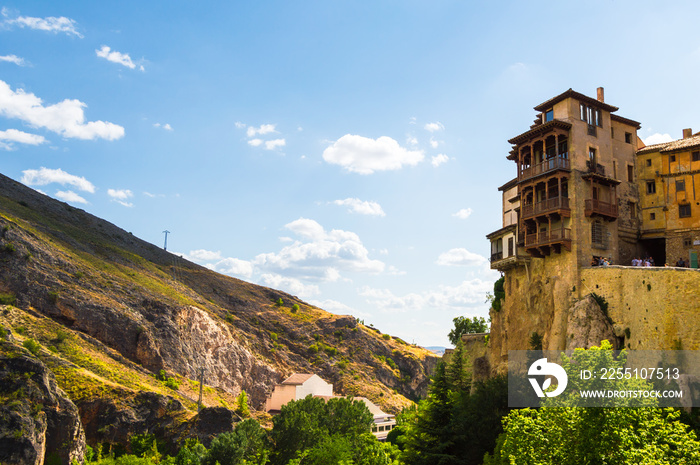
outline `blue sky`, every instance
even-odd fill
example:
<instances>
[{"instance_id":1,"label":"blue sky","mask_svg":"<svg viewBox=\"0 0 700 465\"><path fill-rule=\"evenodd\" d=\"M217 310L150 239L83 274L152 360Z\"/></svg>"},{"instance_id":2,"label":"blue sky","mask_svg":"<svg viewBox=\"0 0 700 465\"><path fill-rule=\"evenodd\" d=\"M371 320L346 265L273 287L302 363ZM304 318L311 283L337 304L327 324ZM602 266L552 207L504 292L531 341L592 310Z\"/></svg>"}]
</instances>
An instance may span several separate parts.
<instances>
[{"instance_id":1,"label":"blue sky","mask_svg":"<svg viewBox=\"0 0 700 465\"><path fill-rule=\"evenodd\" d=\"M484 235L501 227L499 187L515 175L515 166L506 160L508 139L528 129L535 115L532 107L569 88L595 97L596 87L605 86L607 103L620 107L619 115L642 122L641 137L652 142L680 138L683 128L700 129L698 3L635 1L544 2L393 1L132 2L20 1L0 3L0 172L110 221L154 244L163 245L163 230L169 230L168 249L218 271L291 293L334 313L355 315L382 330L423 345L445 345L454 316L488 316L485 296L499 274L488 269L489 244Z\"/></svg>"}]
</instances>

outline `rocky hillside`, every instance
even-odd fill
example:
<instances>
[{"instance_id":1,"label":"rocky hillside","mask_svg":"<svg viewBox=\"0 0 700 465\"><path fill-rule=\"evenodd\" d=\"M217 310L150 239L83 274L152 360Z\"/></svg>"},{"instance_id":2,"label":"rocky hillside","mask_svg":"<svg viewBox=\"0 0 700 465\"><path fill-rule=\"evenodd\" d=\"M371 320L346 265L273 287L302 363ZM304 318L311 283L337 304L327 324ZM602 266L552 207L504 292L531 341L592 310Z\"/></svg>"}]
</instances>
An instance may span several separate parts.
<instances>
[{"instance_id":1,"label":"rocky hillside","mask_svg":"<svg viewBox=\"0 0 700 465\"><path fill-rule=\"evenodd\" d=\"M285 293L221 275L169 253L79 209L52 199L0 174L0 305L0 326L8 331L0 353L5 365L20 356L42 365L66 398L77 405L88 442L110 442L120 435L149 432L165 421L185 424L195 418L200 376L204 374L204 405L232 407L234 398L245 389L254 408L261 408L273 385L294 372L312 372L333 383L337 393L366 396L392 413L426 393L429 374L437 359L432 353L358 323L354 317L333 315ZM21 399L19 388L0 394L8 399ZM138 425L130 432L128 424ZM25 373L39 373L32 368Z\"/></svg>"}]
</instances>

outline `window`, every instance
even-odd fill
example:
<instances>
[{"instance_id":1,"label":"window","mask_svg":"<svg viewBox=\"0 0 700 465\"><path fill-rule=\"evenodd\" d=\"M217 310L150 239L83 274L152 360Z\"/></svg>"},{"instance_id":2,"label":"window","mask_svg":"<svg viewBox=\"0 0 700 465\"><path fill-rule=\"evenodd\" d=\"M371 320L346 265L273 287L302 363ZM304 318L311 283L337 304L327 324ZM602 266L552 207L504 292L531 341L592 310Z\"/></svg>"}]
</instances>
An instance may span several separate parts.
<instances>
[{"instance_id":1,"label":"window","mask_svg":"<svg viewBox=\"0 0 700 465\"><path fill-rule=\"evenodd\" d=\"M691 205L689 204L683 204L679 205L679 217L681 218L690 217L691 215Z\"/></svg>"},{"instance_id":2,"label":"window","mask_svg":"<svg viewBox=\"0 0 700 465\"><path fill-rule=\"evenodd\" d=\"M636 217L636 203L634 202L629 202L630 217L631 219L635 219Z\"/></svg>"},{"instance_id":3,"label":"window","mask_svg":"<svg viewBox=\"0 0 700 465\"><path fill-rule=\"evenodd\" d=\"M509 237L508 240L508 256L513 256L514 254L514 239L513 237Z\"/></svg>"},{"instance_id":4,"label":"window","mask_svg":"<svg viewBox=\"0 0 700 465\"><path fill-rule=\"evenodd\" d=\"M581 116L581 120L587 122L591 126L595 126L602 127L602 122L601 111L585 104L581 103L580 106Z\"/></svg>"},{"instance_id":5,"label":"window","mask_svg":"<svg viewBox=\"0 0 700 465\"><path fill-rule=\"evenodd\" d=\"M553 109L550 109L545 112L545 122L548 122L553 120Z\"/></svg>"},{"instance_id":6,"label":"window","mask_svg":"<svg viewBox=\"0 0 700 465\"><path fill-rule=\"evenodd\" d=\"M632 142L632 134L627 132L625 132L625 142L629 144L633 143Z\"/></svg>"},{"instance_id":7,"label":"window","mask_svg":"<svg viewBox=\"0 0 700 465\"><path fill-rule=\"evenodd\" d=\"M596 162L596 150L593 148L589 148L589 156L590 166L593 168L595 168Z\"/></svg>"},{"instance_id":8,"label":"window","mask_svg":"<svg viewBox=\"0 0 700 465\"><path fill-rule=\"evenodd\" d=\"M656 219L656 216L654 212L651 212L650 215L650 220L653 221Z\"/></svg>"},{"instance_id":9,"label":"window","mask_svg":"<svg viewBox=\"0 0 700 465\"><path fill-rule=\"evenodd\" d=\"M676 180L675 185L676 183L676 190L677 192L681 191L685 191L685 184L684 180Z\"/></svg>"},{"instance_id":10,"label":"window","mask_svg":"<svg viewBox=\"0 0 700 465\"><path fill-rule=\"evenodd\" d=\"M674 155L670 155L669 158L670 162L675 162L676 160L676 156Z\"/></svg>"},{"instance_id":11,"label":"window","mask_svg":"<svg viewBox=\"0 0 700 465\"><path fill-rule=\"evenodd\" d=\"M646 186L646 190L647 194L655 194L656 192L656 188L655 181L647 181Z\"/></svg>"},{"instance_id":12,"label":"window","mask_svg":"<svg viewBox=\"0 0 700 465\"><path fill-rule=\"evenodd\" d=\"M694 151L696 152L692 152L692 161L700 161L700 151Z\"/></svg>"},{"instance_id":13,"label":"window","mask_svg":"<svg viewBox=\"0 0 700 465\"><path fill-rule=\"evenodd\" d=\"M627 165L627 176L628 182L633 182L634 180L634 166L632 165Z\"/></svg>"},{"instance_id":14,"label":"window","mask_svg":"<svg viewBox=\"0 0 700 465\"><path fill-rule=\"evenodd\" d=\"M591 225L591 240L593 247L607 249L606 238L606 233L605 226L602 222L598 221L594 221Z\"/></svg>"},{"instance_id":15,"label":"window","mask_svg":"<svg viewBox=\"0 0 700 465\"><path fill-rule=\"evenodd\" d=\"M649 167L651 166L652 162L653 161L649 158L650 159L646 159L646 166Z\"/></svg>"},{"instance_id":16,"label":"window","mask_svg":"<svg viewBox=\"0 0 700 465\"><path fill-rule=\"evenodd\" d=\"M691 239L689 238L684 238L684 247L691 247L692 243Z\"/></svg>"}]
</instances>

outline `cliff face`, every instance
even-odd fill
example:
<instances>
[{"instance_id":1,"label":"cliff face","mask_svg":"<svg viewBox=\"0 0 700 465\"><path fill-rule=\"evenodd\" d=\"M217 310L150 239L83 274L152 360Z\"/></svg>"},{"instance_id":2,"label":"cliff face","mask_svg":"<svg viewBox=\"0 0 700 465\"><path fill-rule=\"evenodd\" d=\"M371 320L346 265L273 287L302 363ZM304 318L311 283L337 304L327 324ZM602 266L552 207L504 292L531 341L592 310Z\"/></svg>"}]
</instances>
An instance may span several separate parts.
<instances>
[{"instance_id":1,"label":"cliff face","mask_svg":"<svg viewBox=\"0 0 700 465\"><path fill-rule=\"evenodd\" d=\"M31 338L43 347L38 356L53 370L59 383L84 414L91 402L106 398L114 399L117 407L124 407L119 400L147 390L173 396L191 417L202 371L205 385L205 405L231 405L234 397L243 389L248 393L254 407L260 407L275 383L294 372L312 372L333 383L340 394L364 395L393 413L426 393L430 373L437 359L432 353L359 324L354 317L333 315L282 292L227 277L181 259L83 211L54 200L0 175L0 303L9 304L0 315L0 326L9 328L20 343ZM76 389L77 379L87 382L87 389ZM153 377L163 370L165 376L158 380Z\"/></svg>"},{"instance_id":2,"label":"cliff face","mask_svg":"<svg viewBox=\"0 0 700 465\"><path fill-rule=\"evenodd\" d=\"M533 258L529 270L524 267L509 270L506 274L505 284L506 298L500 312L491 311L492 322L488 355L493 374L506 372L508 350L531 350L530 338L535 333L541 336L543 348L549 350L564 350L595 345L606 339L616 348L652 350L697 349L700 345L700 305L697 298L697 290L700 285L700 271L684 268L614 266L574 269L563 259L558 262L554 256L546 261ZM604 307L605 312L590 294L596 294Z\"/></svg>"}]
</instances>

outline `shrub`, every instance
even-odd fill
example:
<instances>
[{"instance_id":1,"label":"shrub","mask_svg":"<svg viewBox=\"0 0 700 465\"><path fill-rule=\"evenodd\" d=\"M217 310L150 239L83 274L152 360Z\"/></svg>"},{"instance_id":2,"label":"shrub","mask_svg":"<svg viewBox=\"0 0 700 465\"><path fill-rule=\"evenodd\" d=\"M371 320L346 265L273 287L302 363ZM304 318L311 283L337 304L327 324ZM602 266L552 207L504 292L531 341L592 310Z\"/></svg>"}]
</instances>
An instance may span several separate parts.
<instances>
[{"instance_id":1,"label":"shrub","mask_svg":"<svg viewBox=\"0 0 700 465\"><path fill-rule=\"evenodd\" d=\"M12 253L16 251L14 244L10 243L6 243L3 249L7 253Z\"/></svg>"},{"instance_id":2,"label":"shrub","mask_svg":"<svg viewBox=\"0 0 700 465\"><path fill-rule=\"evenodd\" d=\"M280 307L284 305L284 302L282 298L280 297L276 302L276 306Z\"/></svg>"},{"instance_id":3,"label":"shrub","mask_svg":"<svg viewBox=\"0 0 700 465\"><path fill-rule=\"evenodd\" d=\"M48 299L51 303L56 304L58 300L59 295L57 291L50 291L48 294Z\"/></svg>"},{"instance_id":4,"label":"shrub","mask_svg":"<svg viewBox=\"0 0 700 465\"><path fill-rule=\"evenodd\" d=\"M162 381L166 381L167 379L167 375L164 369L161 369L158 373L154 375L157 380Z\"/></svg>"},{"instance_id":5,"label":"shrub","mask_svg":"<svg viewBox=\"0 0 700 465\"><path fill-rule=\"evenodd\" d=\"M315 343L313 344L311 344L308 349L311 354L315 354L318 353L319 349L318 345Z\"/></svg>"},{"instance_id":6,"label":"shrub","mask_svg":"<svg viewBox=\"0 0 700 465\"><path fill-rule=\"evenodd\" d=\"M273 341L277 342L278 340L278 335L274 332L272 332L270 333L270 337Z\"/></svg>"},{"instance_id":7,"label":"shrub","mask_svg":"<svg viewBox=\"0 0 700 465\"><path fill-rule=\"evenodd\" d=\"M235 321L235 317L231 314L230 313L226 315L225 320L227 322L231 324L233 324Z\"/></svg>"},{"instance_id":8,"label":"shrub","mask_svg":"<svg viewBox=\"0 0 700 465\"><path fill-rule=\"evenodd\" d=\"M391 338L392 337L388 334L383 334L382 337L384 340L390 340Z\"/></svg>"},{"instance_id":9,"label":"shrub","mask_svg":"<svg viewBox=\"0 0 700 465\"><path fill-rule=\"evenodd\" d=\"M171 389L176 391L179 389L180 385L179 381L172 377L168 377L163 383L165 386Z\"/></svg>"},{"instance_id":10,"label":"shrub","mask_svg":"<svg viewBox=\"0 0 700 465\"><path fill-rule=\"evenodd\" d=\"M61 343L65 341L69 336L69 333L63 330L59 329L56 334L56 336L53 340L53 342L57 343Z\"/></svg>"},{"instance_id":11,"label":"shrub","mask_svg":"<svg viewBox=\"0 0 700 465\"><path fill-rule=\"evenodd\" d=\"M15 305L16 301L16 296L12 293L0 293L0 304L5 305Z\"/></svg>"},{"instance_id":12,"label":"shrub","mask_svg":"<svg viewBox=\"0 0 700 465\"><path fill-rule=\"evenodd\" d=\"M388 365L393 369L398 369L398 367L396 363L395 363L393 359L387 357L386 360L387 365Z\"/></svg>"},{"instance_id":13,"label":"shrub","mask_svg":"<svg viewBox=\"0 0 700 465\"><path fill-rule=\"evenodd\" d=\"M291 309L292 314L293 313L296 313L300 308L301 307L297 304L294 304Z\"/></svg>"},{"instance_id":14,"label":"shrub","mask_svg":"<svg viewBox=\"0 0 700 465\"><path fill-rule=\"evenodd\" d=\"M28 339L23 342L23 347L33 354L33 355L37 356L41 349L41 345L33 339Z\"/></svg>"},{"instance_id":15,"label":"shrub","mask_svg":"<svg viewBox=\"0 0 700 465\"><path fill-rule=\"evenodd\" d=\"M250 412L248 404L248 398L247 393L242 389L240 393L236 399L236 410L238 414L244 417L250 417Z\"/></svg>"}]
</instances>

